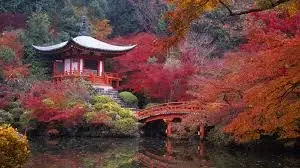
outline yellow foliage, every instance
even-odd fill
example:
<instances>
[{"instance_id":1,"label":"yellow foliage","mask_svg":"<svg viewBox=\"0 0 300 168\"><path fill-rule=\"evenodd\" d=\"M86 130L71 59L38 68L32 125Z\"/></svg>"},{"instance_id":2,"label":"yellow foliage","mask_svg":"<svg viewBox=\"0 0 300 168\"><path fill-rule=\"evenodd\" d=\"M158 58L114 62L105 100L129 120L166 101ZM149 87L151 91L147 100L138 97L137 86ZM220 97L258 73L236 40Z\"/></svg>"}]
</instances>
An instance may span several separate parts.
<instances>
[{"instance_id":1,"label":"yellow foliage","mask_svg":"<svg viewBox=\"0 0 300 168\"><path fill-rule=\"evenodd\" d=\"M23 167L23 166L27 160L29 153L28 144L26 136L24 136L20 134L13 128L5 125L6 126L0 126L0 168L18 168Z\"/></svg>"}]
</instances>

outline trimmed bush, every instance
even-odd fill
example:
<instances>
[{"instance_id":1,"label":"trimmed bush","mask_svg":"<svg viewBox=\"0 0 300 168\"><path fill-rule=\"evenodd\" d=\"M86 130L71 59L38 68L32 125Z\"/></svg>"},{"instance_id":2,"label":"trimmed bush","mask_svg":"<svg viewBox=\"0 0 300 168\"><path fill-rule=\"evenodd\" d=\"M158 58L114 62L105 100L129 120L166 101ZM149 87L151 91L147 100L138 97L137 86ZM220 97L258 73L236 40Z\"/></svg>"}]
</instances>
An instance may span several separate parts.
<instances>
[{"instance_id":1,"label":"trimmed bush","mask_svg":"<svg viewBox=\"0 0 300 168\"><path fill-rule=\"evenodd\" d=\"M0 124L11 124L13 121L13 115L8 112L4 110L1 110L0 108Z\"/></svg>"},{"instance_id":2,"label":"trimmed bush","mask_svg":"<svg viewBox=\"0 0 300 168\"><path fill-rule=\"evenodd\" d=\"M133 116L132 112L130 110L122 108L118 113L119 114L121 118L132 118Z\"/></svg>"},{"instance_id":3,"label":"trimmed bush","mask_svg":"<svg viewBox=\"0 0 300 168\"><path fill-rule=\"evenodd\" d=\"M121 99L126 103L130 105L134 105L135 107L138 103L138 100L136 96L130 92L124 91L125 92L121 92L120 95Z\"/></svg>"},{"instance_id":4,"label":"trimmed bush","mask_svg":"<svg viewBox=\"0 0 300 168\"><path fill-rule=\"evenodd\" d=\"M29 153L28 144L26 136L24 136L20 134L13 128L5 125L6 126L0 126L0 140L1 138L0 145L0 163L1 167L6 168L19 168L23 167L23 166L27 160Z\"/></svg>"},{"instance_id":5,"label":"trimmed bush","mask_svg":"<svg viewBox=\"0 0 300 168\"><path fill-rule=\"evenodd\" d=\"M102 96L94 96L91 101L91 104L95 105L95 104L99 103L106 104L104 103L114 102L110 97L101 95Z\"/></svg>"}]
</instances>

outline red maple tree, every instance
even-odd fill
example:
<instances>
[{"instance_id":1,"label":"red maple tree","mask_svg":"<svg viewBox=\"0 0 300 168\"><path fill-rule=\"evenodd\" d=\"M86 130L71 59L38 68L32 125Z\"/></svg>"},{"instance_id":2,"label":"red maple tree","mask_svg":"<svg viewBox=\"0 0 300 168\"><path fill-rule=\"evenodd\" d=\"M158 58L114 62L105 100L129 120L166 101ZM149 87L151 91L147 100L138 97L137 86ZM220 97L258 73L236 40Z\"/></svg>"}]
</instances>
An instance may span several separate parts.
<instances>
[{"instance_id":1,"label":"red maple tree","mask_svg":"<svg viewBox=\"0 0 300 168\"><path fill-rule=\"evenodd\" d=\"M159 38L152 34L142 33L131 37L115 39L118 43L132 43L137 44L137 47L132 51L123 56L116 59L118 65L115 67L118 67L117 71L122 74L126 81L122 83L122 88L133 90L135 92L141 92L153 98L158 99L165 101L169 101L184 100L190 97L186 94L187 86L187 82L189 78L195 71L194 67L190 65L181 63L178 68L170 68L166 66L166 54Z\"/></svg>"}]
</instances>

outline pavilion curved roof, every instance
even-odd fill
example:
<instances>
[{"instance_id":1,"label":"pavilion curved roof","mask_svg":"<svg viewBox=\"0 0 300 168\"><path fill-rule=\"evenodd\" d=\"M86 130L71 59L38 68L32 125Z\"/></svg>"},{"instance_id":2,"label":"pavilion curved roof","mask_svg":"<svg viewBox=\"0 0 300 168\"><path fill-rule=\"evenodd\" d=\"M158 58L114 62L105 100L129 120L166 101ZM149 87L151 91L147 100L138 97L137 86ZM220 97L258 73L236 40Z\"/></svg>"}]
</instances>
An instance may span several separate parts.
<instances>
[{"instance_id":1,"label":"pavilion curved roof","mask_svg":"<svg viewBox=\"0 0 300 168\"><path fill-rule=\"evenodd\" d=\"M34 48L40 52L45 52L43 53L52 52L58 52L62 50L64 50L64 48L68 48L68 46L77 45L81 48L88 49L101 52L105 52L120 53L129 51L135 48L137 46L135 45L125 46L121 46L109 44L89 36L83 36L78 36L74 38L72 38L68 41L63 42L58 44L47 46L39 46L33 45Z\"/></svg>"}]
</instances>

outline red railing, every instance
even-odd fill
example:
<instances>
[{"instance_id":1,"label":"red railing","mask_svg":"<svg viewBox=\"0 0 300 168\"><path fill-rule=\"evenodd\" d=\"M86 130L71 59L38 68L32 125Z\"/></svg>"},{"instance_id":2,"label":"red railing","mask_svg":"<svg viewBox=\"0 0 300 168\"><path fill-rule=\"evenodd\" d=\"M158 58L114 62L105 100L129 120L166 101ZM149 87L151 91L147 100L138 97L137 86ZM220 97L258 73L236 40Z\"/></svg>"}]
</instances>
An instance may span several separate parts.
<instances>
[{"instance_id":1,"label":"red railing","mask_svg":"<svg viewBox=\"0 0 300 168\"><path fill-rule=\"evenodd\" d=\"M119 82L121 79L119 75L120 74L114 73L106 72L101 75L103 76L99 76L98 73L92 70L88 70L86 69L82 71L74 70L70 72L69 71L57 73L54 73L53 78L54 81L61 81L67 79L82 78L86 79L90 81L94 84L100 84L112 86L112 84L115 80L117 87L119 86Z\"/></svg>"},{"instance_id":2,"label":"red railing","mask_svg":"<svg viewBox=\"0 0 300 168\"><path fill-rule=\"evenodd\" d=\"M166 103L154 106L140 111L136 112L136 118L139 120L143 120L148 118L157 116L161 115L176 114L180 114L197 113L201 112L202 108L203 109L200 103L187 101L188 102L174 102Z\"/></svg>"}]
</instances>

